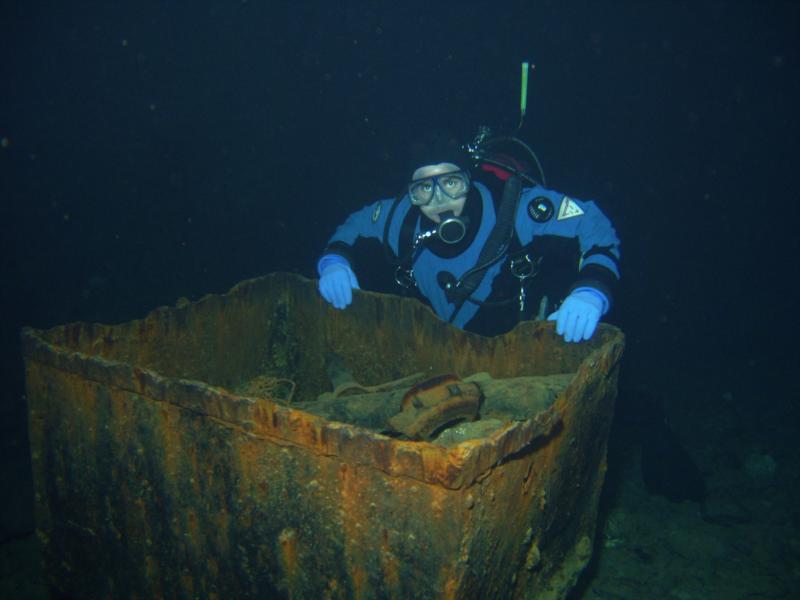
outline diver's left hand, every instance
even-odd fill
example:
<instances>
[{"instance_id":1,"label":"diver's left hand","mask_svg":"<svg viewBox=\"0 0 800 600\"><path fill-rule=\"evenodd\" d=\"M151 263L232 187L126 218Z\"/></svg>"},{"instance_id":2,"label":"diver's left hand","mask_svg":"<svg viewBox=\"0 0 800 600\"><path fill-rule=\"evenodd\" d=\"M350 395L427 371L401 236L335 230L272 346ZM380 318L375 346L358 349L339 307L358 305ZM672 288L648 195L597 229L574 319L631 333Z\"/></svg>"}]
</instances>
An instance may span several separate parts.
<instances>
[{"instance_id":1,"label":"diver's left hand","mask_svg":"<svg viewBox=\"0 0 800 600\"><path fill-rule=\"evenodd\" d=\"M556 332L563 337L566 342L579 342L591 338L601 317L609 304L604 294L593 288L583 287L575 290L566 298L557 311L548 316L548 320L556 320Z\"/></svg>"}]
</instances>

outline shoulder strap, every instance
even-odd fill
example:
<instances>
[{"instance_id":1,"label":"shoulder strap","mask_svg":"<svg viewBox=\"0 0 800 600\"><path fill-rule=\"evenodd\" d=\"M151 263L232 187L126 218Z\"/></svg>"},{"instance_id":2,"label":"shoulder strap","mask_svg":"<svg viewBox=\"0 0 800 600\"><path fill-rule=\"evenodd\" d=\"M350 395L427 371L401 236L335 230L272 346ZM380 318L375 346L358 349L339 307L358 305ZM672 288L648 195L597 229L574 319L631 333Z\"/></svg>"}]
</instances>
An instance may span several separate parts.
<instances>
[{"instance_id":1,"label":"shoulder strap","mask_svg":"<svg viewBox=\"0 0 800 600\"><path fill-rule=\"evenodd\" d=\"M417 221L419 220L419 214L413 210L409 210L406 215L401 224L398 243L398 256L402 258L402 262L407 263L411 263Z\"/></svg>"}]
</instances>

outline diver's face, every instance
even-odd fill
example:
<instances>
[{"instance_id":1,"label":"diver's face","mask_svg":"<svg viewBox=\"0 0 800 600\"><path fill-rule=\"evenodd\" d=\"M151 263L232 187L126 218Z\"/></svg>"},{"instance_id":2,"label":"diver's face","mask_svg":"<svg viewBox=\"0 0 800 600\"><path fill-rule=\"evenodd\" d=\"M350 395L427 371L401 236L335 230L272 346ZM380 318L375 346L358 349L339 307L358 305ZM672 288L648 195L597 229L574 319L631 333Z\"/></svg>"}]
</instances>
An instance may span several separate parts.
<instances>
[{"instance_id":1,"label":"diver's face","mask_svg":"<svg viewBox=\"0 0 800 600\"><path fill-rule=\"evenodd\" d=\"M456 197L447 194L452 193L448 186L454 186L460 193L459 181L451 181L447 178L441 176L452 173L457 174L463 173L459 167L452 163L439 163L421 167L416 170L412 177L412 185L416 182L423 182L431 187L432 198L427 204L419 205L421 212L427 217L437 224L441 222L441 214L450 211L456 216L460 216L464 208L469 188L469 182L464 186L463 194L452 194ZM443 192L441 185L448 188L447 193Z\"/></svg>"}]
</instances>

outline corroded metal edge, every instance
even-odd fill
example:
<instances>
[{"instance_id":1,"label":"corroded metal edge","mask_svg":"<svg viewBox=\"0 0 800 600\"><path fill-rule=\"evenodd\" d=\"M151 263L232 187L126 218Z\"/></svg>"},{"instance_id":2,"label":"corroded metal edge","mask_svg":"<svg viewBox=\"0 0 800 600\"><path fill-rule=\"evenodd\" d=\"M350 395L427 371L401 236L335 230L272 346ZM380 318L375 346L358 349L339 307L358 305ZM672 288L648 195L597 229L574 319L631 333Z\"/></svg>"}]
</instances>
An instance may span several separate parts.
<instances>
[{"instance_id":1,"label":"corroded metal edge","mask_svg":"<svg viewBox=\"0 0 800 600\"><path fill-rule=\"evenodd\" d=\"M482 476L485 471L538 438L548 435L562 418L555 406L532 419L511 424L487 438L465 442L449 449L430 443L397 440L350 425L334 422L266 400L238 396L222 388L211 387L201 382L164 377L152 371L82 353L68 351L47 342L37 329L23 328L22 337L25 357L96 382L163 402L169 402L194 413L211 417L231 427L243 430L247 434L306 447L318 454L340 456L357 463L370 465L391 475L408 477L454 489L471 484ZM595 352L580 367L585 370L601 364L606 368L618 359L621 349L618 342ZM574 395L568 388L565 392Z\"/></svg>"}]
</instances>

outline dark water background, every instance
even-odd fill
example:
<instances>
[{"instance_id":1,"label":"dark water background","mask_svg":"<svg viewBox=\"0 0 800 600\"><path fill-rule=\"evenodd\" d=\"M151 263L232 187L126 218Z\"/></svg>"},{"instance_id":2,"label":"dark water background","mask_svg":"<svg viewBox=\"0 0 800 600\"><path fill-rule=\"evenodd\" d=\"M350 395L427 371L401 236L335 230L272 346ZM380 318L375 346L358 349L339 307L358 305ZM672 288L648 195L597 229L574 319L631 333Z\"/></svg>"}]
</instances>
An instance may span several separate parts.
<instances>
[{"instance_id":1,"label":"dark water background","mask_svg":"<svg viewBox=\"0 0 800 600\"><path fill-rule=\"evenodd\" d=\"M75 320L118 322L140 317L156 306L225 290L242 279L281 269L313 276L316 258L338 223L361 205L394 193L405 177L405 148L426 129L447 128L469 139L479 124L510 124L517 120L519 63L527 58L536 64L530 80L529 115L520 135L537 150L551 187L582 199L595 199L614 223L623 242L622 283L610 320L628 334L623 382L675 388L678 383L710 393L764 386L763 402L785 401L798 365L798 139L800 4L793 2L595 2L295 3L202 0L195 2L8 2L0 17L0 314L2 431L7 438L24 432L23 384L18 339L20 326L47 327Z\"/></svg>"}]
</instances>

